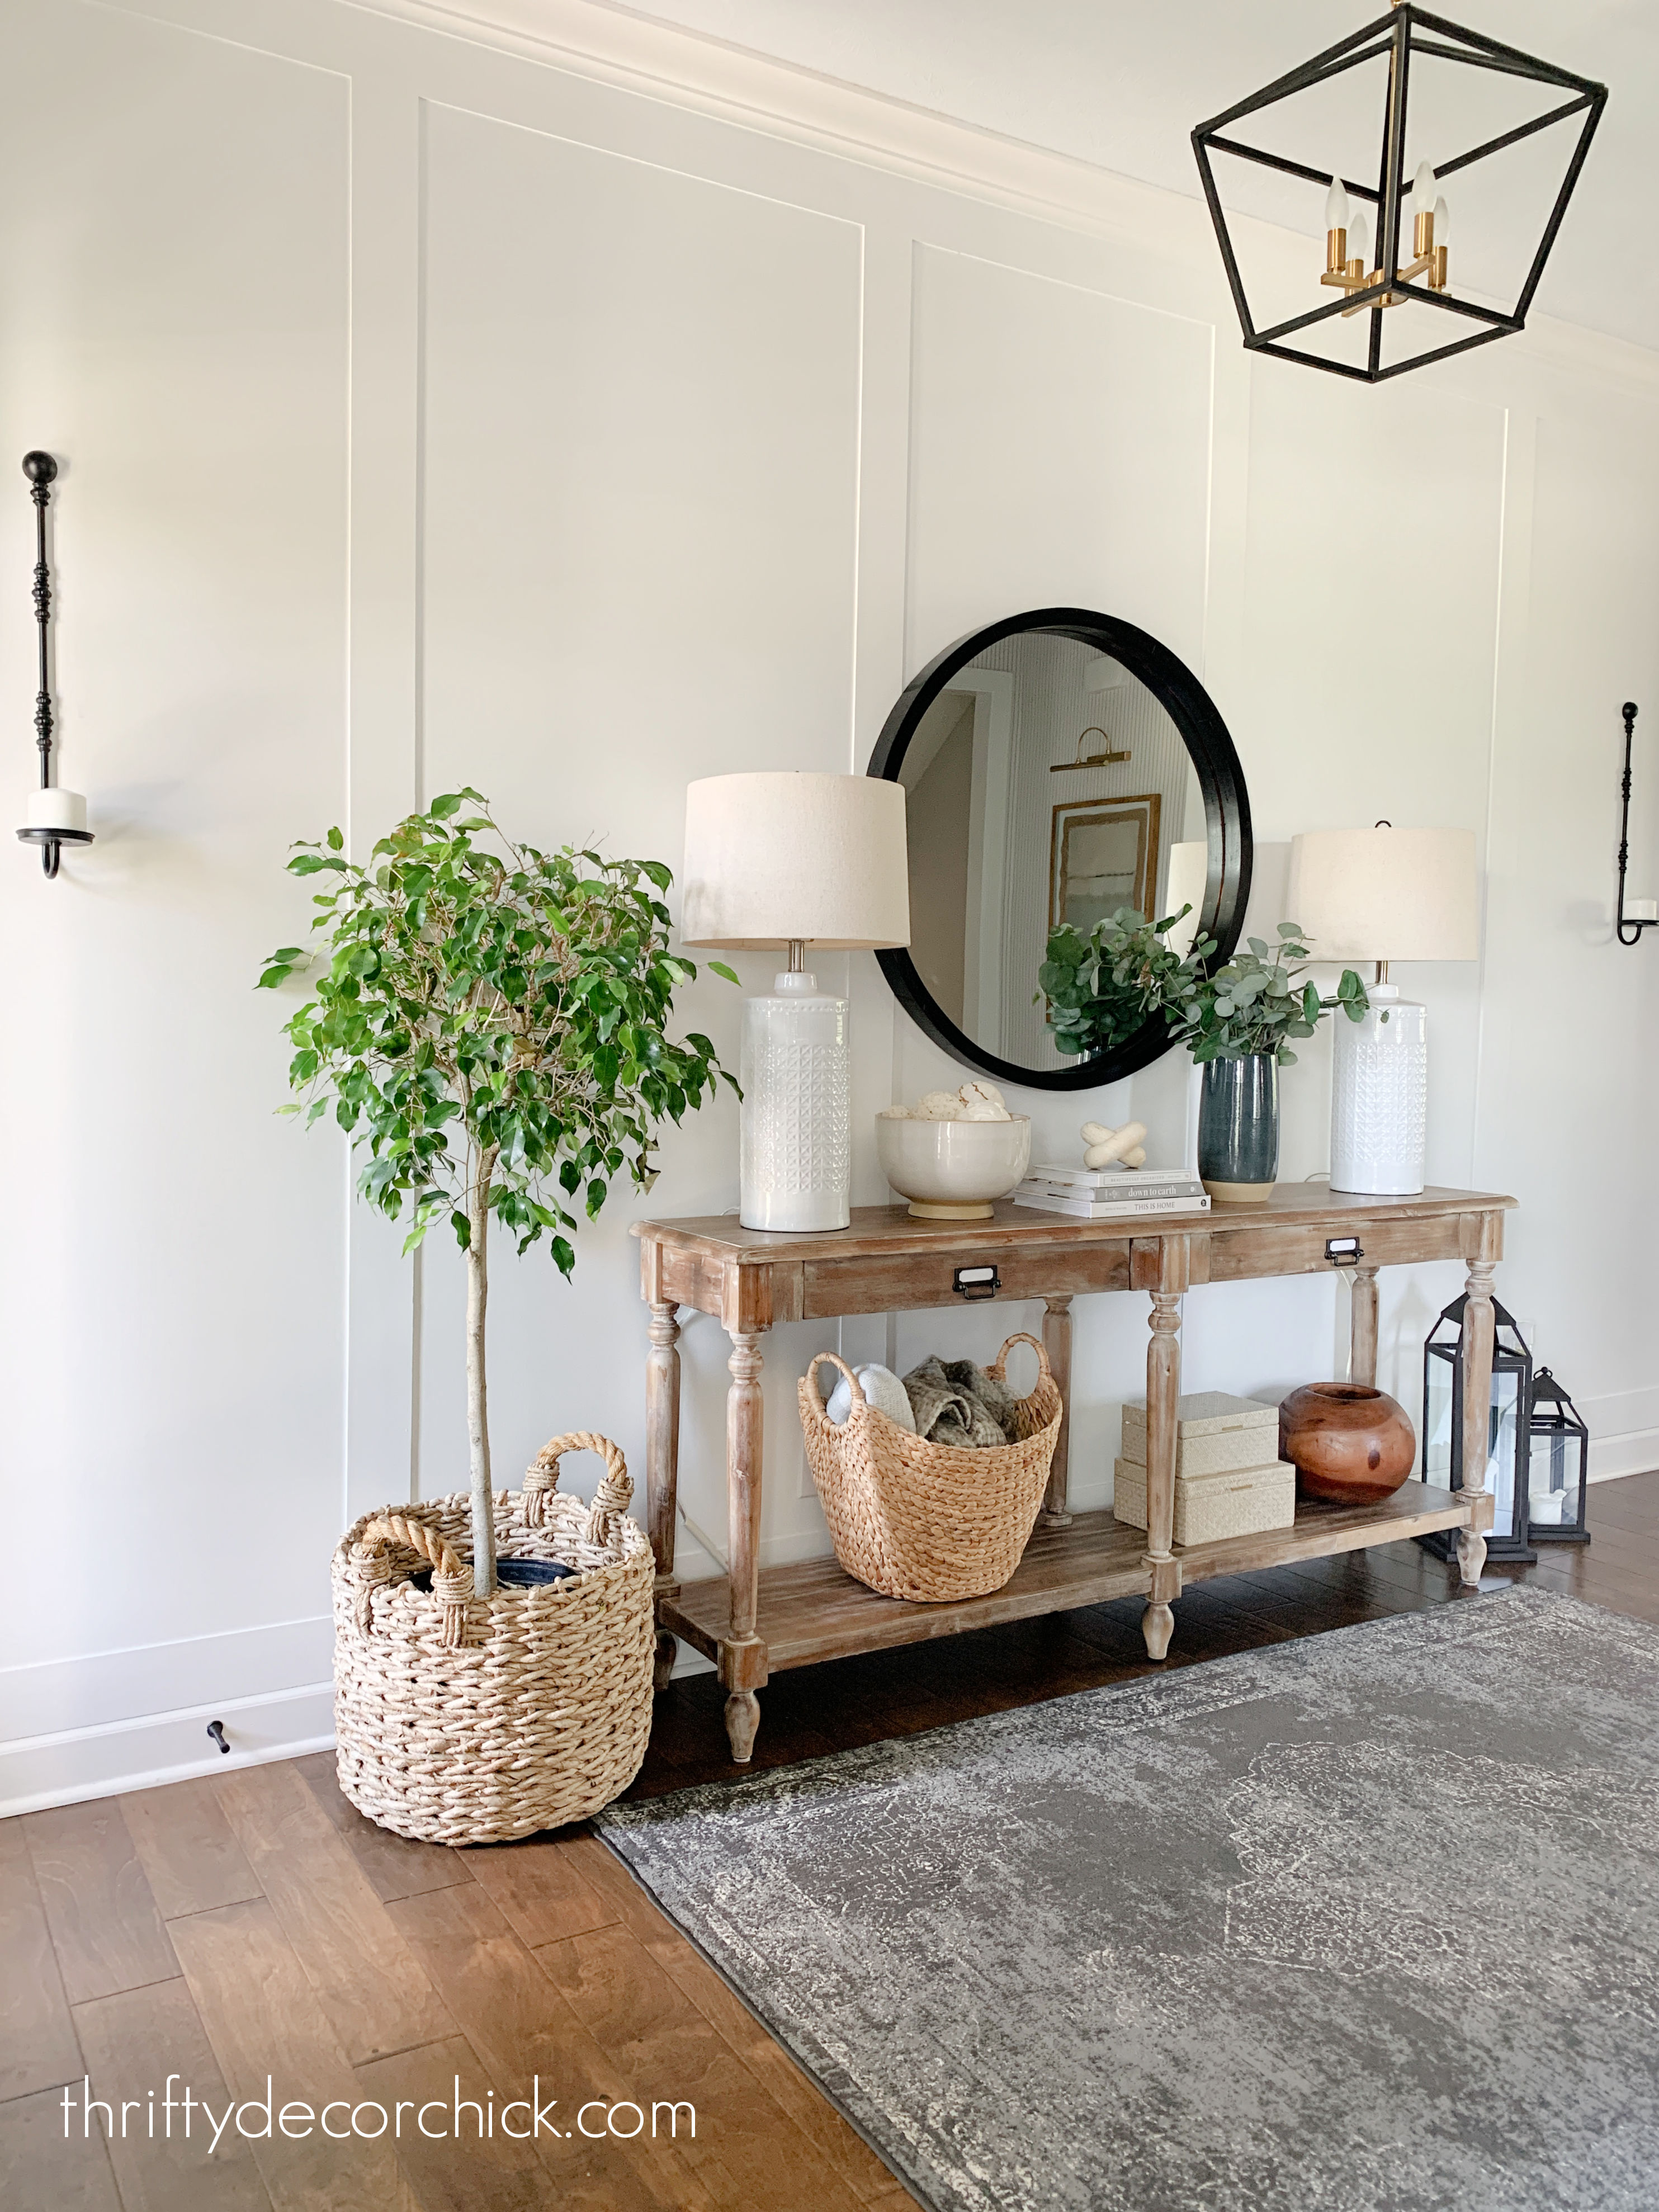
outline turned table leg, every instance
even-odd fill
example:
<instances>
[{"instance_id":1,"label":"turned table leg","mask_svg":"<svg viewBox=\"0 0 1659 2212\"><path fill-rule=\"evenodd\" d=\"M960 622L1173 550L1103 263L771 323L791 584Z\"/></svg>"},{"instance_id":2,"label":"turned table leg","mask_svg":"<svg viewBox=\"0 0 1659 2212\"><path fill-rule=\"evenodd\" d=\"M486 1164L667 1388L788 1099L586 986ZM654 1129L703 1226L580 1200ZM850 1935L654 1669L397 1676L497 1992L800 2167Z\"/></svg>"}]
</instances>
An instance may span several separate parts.
<instances>
[{"instance_id":1,"label":"turned table leg","mask_svg":"<svg viewBox=\"0 0 1659 2212\"><path fill-rule=\"evenodd\" d=\"M1351 1346L1349 1381L1352 1385L1376 1388L1376 1373L1378 1316L1377 1267L1363 1265L1357 1269L1351 1298Z\"/></svg>"},{"instance_id":2,"label":"turned table leg","mask_svg":"<svg viewBox=\"0 0 1659 2212\"><path fill-rule=\"evenodd\" d=\"M1461 1580L1465 1586L1478 1587L1486 1557L1486 1533L1492 1527L1494 1503L1486 1487L1490 1439L1491 1378L1494 1337L1492 1286L1494 1262L1478 1258L1469 1264L1462 1345L1462 1493L1473 1496L1471 1526L1458 1533L1456 1547ZM1520 1479L1526 1480L1527 1471L1523 1465Z\"/></svg>"},{"instance_id":3,"label":"turned table leg","mask_svg":"<svg viewBox=\"0 0 1659 2212\"><path fill-rule=\"evenodd\" d=\"M1042 1343L1061 1401L1060 1423L1041 1518L1041 1525L1054 1528L1071 1526L1073 1517L1068 1510L1069 1438L1073 1325L1070 1294L1047 1297L1042 1327Z\"/></svg>"},{"instance_id":4,"label":"turned table leg","mask_svg":"<svg viewBox=\"0 0 1659 2212\"><path fill-rule=\"evenodd\" d=\"M649 1308L647 1399L646 1464L649 1533L656 1565L654 1592L657 1601L676 1594L680 1585L674 1572L680 1404L681 1362L678 1348L679 1332L674 1304L653 1302ZM660 1629L656 1636L653 1684L658 1691L666 1688L678 1650L675 1637Z\"/></svg>"},{"instance_id":5,"label":"turned table leg","mask_svg":"<svg viewBox=\"0 0 1659 2212\"><path fill-rule=\"evenodd\" d=\"M727 1398L727 1457L730 1607L728 1633L720 1646L720 1675L728 1692L725 1717L733 1760L748 1762L760 1718L757 1690L767 1680L766 1647L757 1633L763 1436L759 1334L733 1332L728 1367L732 1378Z\"/></svg>"},{"instance_id":6,"label":"turned table leg","mask_svg":"<svg viewBox=\"0 0 1659 2212\"><path fill-rule=\"evenodd\" d=\"M1180 1389L1180 1302L1178 1291L1161 1287L1152 1292L1147 1361L1147 1564L1151 1575L1149 1601L1141 1621L1148 1656L1159 1662L1166 1657L1175 1623L1171 1601L1180 1593L1182 1571L1171 1551Z\"/></svg>"}]
</instances>

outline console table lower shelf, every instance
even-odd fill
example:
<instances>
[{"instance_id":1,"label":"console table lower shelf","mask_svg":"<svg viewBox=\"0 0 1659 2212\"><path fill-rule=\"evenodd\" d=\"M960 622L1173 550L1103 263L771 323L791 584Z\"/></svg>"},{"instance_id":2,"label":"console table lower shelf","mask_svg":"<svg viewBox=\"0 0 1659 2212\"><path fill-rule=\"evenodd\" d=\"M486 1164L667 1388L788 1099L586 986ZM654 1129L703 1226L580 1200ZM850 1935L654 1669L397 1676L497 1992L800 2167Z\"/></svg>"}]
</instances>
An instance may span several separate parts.
<instances>
[{"instance_id":1,"label":"console table lower shelf","mask_svg":"<svg viewBox=\"0 0 1659 2212\"><path fill-rule=\"evenodd\" d=\"M1012 1580L987 1596L945 1603L918 1603L884 1597L847 1575L832 1559L818 1559L760 1571L757 1627L773 1672L1151 1592L1146 1531L1120 1522L1109 1510L1079 1513L1065 1526L1038 1526ZM1173 1548L1182 1585L1471 1525L1473 1507L1468 1496L1410 1481L1381 1504L1348 1507L1301 1501L1292 1528ZM722 1576L684 1585L659 1601L659 1626L719 1663L722 1644L731 1640L731 1585Z\"/></svg>"}]
</instances>

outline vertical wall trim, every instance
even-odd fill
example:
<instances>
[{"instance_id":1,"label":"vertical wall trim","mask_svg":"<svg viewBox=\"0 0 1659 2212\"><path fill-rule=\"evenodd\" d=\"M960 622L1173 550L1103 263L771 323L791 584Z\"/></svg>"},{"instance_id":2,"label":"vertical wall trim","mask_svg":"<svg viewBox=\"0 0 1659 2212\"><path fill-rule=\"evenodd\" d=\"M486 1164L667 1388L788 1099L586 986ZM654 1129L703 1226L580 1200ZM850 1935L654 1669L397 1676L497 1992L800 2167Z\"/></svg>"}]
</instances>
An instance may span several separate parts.
<instances>
[{"instance_id":1,"label":"vertical wall trim","mask_svg":"<svg viewBox=\"0 0 1659 2212\"><path fill-rule=\"evenodd\" d=\"M415 387L413 592L414 596L411 797L415 808L423 807L428 799L425 739L425 641L427 623L426 528L428 458L428 383L429 129L430 103L423 95L417 100Z\"/></svg>"},{"instance_id":2,"label":"vertical wall trim","mask_svg":"<svg viewBox=\"0 0 1659 2212\"><path fill-rule=\"evenodd\" d=\"M859 684L858 680L861 634L860 599L864 529L864 469L866 393L868 377L868 240L866 227L859 226L859 263L857 354L854 467L853 558L848 674L848 773L861 773Z\"/></svg>"},{"instance_id":3,"label":"vertical wall trim","mask_svg":"<svg viewBox=\"0 0 1659 2212\"><path fill-rule=\"evenodd\" d=\"M419 782L419 418L423 143L422 103L415 90L392 74L353 78L349 202L350 227L349 576L347 848L361 860L374 841L417 803ZM347 1524L367 1510L416 1495L418 1293L416 1273L401 1256L402 1231L356 1201L347 1174L347 1435L344 1511Z\"/></svg>"},{"instance_id":4,"label":"vertical wall trim","mask_svg":"<svg viewBox=\"0 0 1659 2212\"><path fill-rule=\"evenodd\" d=\"M1243 662L1249 513L1251 412L1254 369L1251 357L1240 347L1221 345L1213 325L1210 331L1210 453L1200 673L1206 687L1218 699L1224 716L1237 714L1235 702L1248 696Z\"/></svg>"},{"instance_id":5,"label":"vertical wall trim","mask_svg":"<svg viewBox=\"0 0 1659 2212\"><path fill-rule=\"evenodd\" d=\"M913 601L912 571L915 556L916 484L916 363L919 342L920 288L923 240L913 237L909 242L909 274L907 322L904 481L904 558L901 598L902 653L901 689L921 663L921 654L912 631Z\"/></svg>"},{"instance_id":6,"label":"vertical wall trim","mask_svg":"<svg viewBox=\"0 0 1659 2212\"><path fill-rule=\"evenodd\" d=\"M904 680L910 385L911 244L908 232L866 223L860 226L856 617L850 768L862 773L882 724ZM872 955L848 957L855 1094L878 1106L895 1098L897 1008ZM875 1158L873 1118L860 1112L854 1133L854 1202L884 1204L890 1195ZM878 1344L862 1356L880 1358L885 1355Z\"/></svg>"},{"instance_id":7,"label":"vertical wall trim","mask_svg":"<svg viewBox=\"0 0 1659 2212\"><path fill-rule=\"evenodd\" d=\"M1479 1189L1482 1100L1488 1006L1489 954L1487 929L1492 881L1500 857L1496 852L1500 737L1506 713L1512 712L1516 684L1524 683L1530 603L1531 560L1536 465L1537 416L1529 411L1505 408L1498 527L1498 570L1482 850L1479 878L1480 904L1475 1052L1471 1103L1468 1182Z\"/></svg>"}]
</instances>

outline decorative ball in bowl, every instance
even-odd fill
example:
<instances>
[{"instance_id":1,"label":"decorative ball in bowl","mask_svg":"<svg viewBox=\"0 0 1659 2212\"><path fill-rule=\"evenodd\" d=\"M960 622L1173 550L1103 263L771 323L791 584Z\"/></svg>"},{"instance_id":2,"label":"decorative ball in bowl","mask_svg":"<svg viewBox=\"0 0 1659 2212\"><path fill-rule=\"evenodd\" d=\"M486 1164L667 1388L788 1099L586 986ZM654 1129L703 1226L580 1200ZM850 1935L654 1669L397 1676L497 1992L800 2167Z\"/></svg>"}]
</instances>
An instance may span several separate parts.
<instances>
[{"instance_id":1,"label":"decorative ball in bowl","mask_svg":"<svg viewBox=\"0 0 1659 2212\"><path fill-rule=\"evenodd\" d=\"M1415 1435L1409 1416L1395 1400L1376 1389L1358 1385L1317 1383L1302 1387L1282 1400L1279 1411L1279 1456L1296 1464L1298 1490L1305 1496L1342 1504L1364 1504L1380 1501L1397 1490L1411 1473L1415 1454Z\"/></svg>"},{"instance_id":2,"label":"decorative ball in bowl","mask_svg":"<svg viewBox=\"0 0 1659 2212\"><path fill-rule=\"evenodd\" d=\"M921 1119L907 1115L884 1112L876 1117L878 1160L892 1190L908 1200L910 1214L925 1219L967 1220L991 1218L994 1200L1009 1194L1025 1176L1030 1160L1031 1127L1029 1116L1016 1115L1000 1120Z\"/></svg>"}]
</instances>

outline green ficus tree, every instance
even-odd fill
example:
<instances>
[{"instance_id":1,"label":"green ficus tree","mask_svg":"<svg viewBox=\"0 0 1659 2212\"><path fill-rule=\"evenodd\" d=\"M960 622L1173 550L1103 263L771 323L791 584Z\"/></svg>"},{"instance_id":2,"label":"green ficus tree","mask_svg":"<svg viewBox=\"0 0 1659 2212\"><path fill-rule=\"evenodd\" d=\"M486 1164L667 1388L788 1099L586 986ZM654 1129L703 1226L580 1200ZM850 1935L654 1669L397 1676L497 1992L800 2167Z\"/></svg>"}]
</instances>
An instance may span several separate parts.
<instances>
[{"instance_id":1,"label":"green ficus tree","mask_svg":"<svg viewBox=\"0 0 1659 2212\"><path fill-rule=\"evenodd\" d=\"M410 816L375 845L366 867L346 859L340 830L295 848L289 872L325 879L314 898L314 950L287 945L270 955L258 985L272 989L325 955L312 997L283 1026L295 1048L288 1076L308 1127L329 1110L362 1156L358 1191L389 1218L409 1218L405 1254L447 1221L466 1256L468 1418L475 1589L487 1595L496 1583L485 1357L489 1234L492 1216L524 1251L544 1238L567 1278L574 1266L578 1213L595 1218L617 1176L644 1190L655 1181L657 1130L713 1097L718 1077L738 1090L704 1035L668 1036L675 989L696 977L696 965L669 948L668 867L567 847L549 854L507 838L477 792L464 788Z\"/></svg>"}]
</instances>

